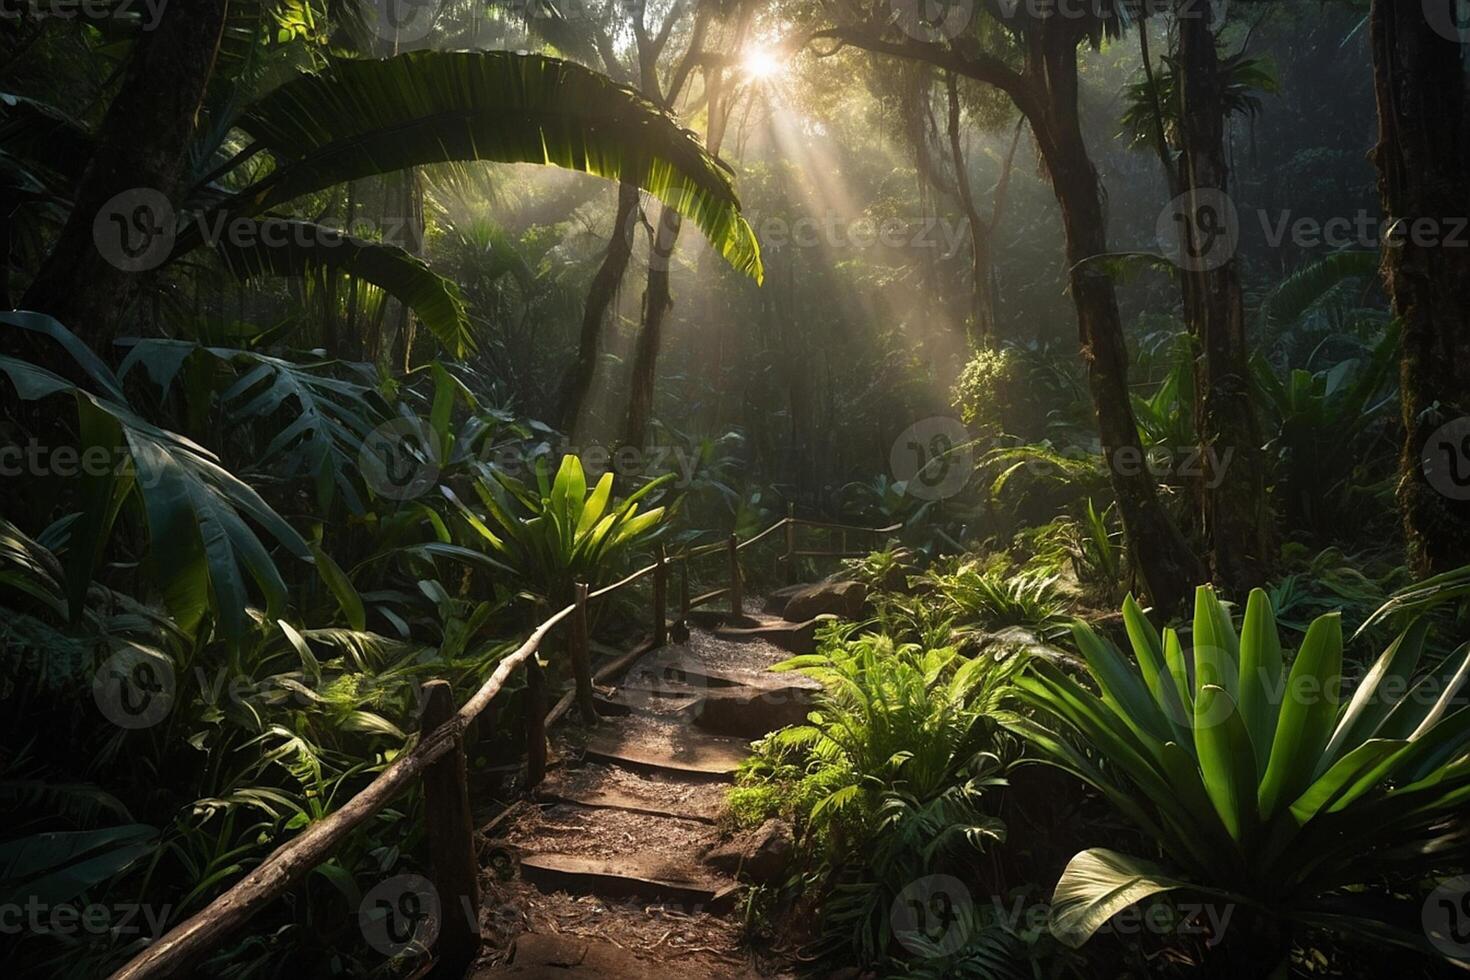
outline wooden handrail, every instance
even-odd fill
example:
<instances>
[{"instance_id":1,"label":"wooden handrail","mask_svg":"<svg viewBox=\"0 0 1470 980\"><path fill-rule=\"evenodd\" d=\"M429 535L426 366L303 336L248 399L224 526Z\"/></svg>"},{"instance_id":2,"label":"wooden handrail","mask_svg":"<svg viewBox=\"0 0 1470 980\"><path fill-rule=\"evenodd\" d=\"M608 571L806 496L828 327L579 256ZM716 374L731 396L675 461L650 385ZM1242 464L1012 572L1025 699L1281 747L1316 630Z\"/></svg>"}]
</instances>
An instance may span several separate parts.
<instances>
[{"instance_id":1,"label":"wooden handrail","mask_svg":"<svg viewBox=\"0 0 1470 980\"><path fill-rule=\"evenodd\" d=\"M452 719L421 739L345 804L273 852L264 862L199 912L183 922L112 975L115 980L179 975L289 886L325 860L330 850L346 835L385 806L433 762L452 749L468 723L480 714L504 685L513 670L534 654L551 629L574 611L570 605L543 622L519 648L499 663L492 675Z\"/></svg>"},{"instance_id":2,"label":"wooden handrail","mask_svg":"<svg viewBox=\"0 0 1470 980\"><path fill-rule=\"evenodd\" d=\"M273 851L258 867L112 974L111 980L150 980L157 977L186 975L191 967L262 908L323 861L344 837L378 812L437 761L460 746L466 728L485 711L514 671L534 656L551 630L576 612L576 603L562 608L537 626L521 645L501 661L475 694L445 723L419 736L417 742L342 806ZM789 524L878 534L891 533L902 527L863 528L799 519L790 515L732 548L724 541L689 550L667 561L679 561L727 550L733 555ZM655 572L657 562L586 596L588 602L611 594ZM694 601L691 605L731 591L728 587Z\"/></svg>"}]
</instances>

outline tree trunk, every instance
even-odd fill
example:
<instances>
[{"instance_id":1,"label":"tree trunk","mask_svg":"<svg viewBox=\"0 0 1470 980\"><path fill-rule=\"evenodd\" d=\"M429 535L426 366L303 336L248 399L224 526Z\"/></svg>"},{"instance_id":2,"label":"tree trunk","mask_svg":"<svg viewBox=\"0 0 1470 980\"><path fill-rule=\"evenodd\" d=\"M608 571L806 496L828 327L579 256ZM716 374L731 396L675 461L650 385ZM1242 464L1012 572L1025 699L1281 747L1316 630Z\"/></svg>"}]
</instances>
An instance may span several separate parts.
<instances>
[{"instance_id":1,"label":"tree trunk","mask_svg":"<svg viewBox=\"0 0 1470 980\"><path fill-rule=\"evenodd\" d=\"M672 257L682 225L679 213L664 205L660 210L658 228L650 258L647 289L644 296L642 325L636 342L634 362L631 374L629 405L623 436L623 444L642 448L652 411L656 376L657 360L661 346L664 322L672 304L670 281Z\"/></svg>"},{"instance_id":2,"label":"tree trunk","mask_svg":"<svg viewBox=\"0 0 1470 980\"><path fill-rule=\"evenodd\" d=\"M1036 99L1028 112L1062 212L1071 292L1077 310L1080 348L1085 363L1105 461L1132 555L1153 603L1165 611L1181 607L1205 576L1204 569L1162 504L1144 458L1127 384L1128 358L1114 284L1105 272L1083 261L1108 252L1101 188L1083 138L1078 114L1076 41L1054 27L1034 37L1027 71Z\"/></svg>"},{"instance_id":3,"label":"tree trunk","mask_svg":"<svg viewBox=\"0 0 1470 980\"><path fill-rule=\"evenodd\" d=\"M117 94L109 106L96 137L96 152L80 180L73 208L57 241L22 300L23 307L52 315L99 348L110 342L139 278L102 254L93 224L103 231L115 198L126 191L149 192L152 199L175 201L185 152L195 133L199 111L213 68L226 16L227 0L194 0L189 5L171 5L154 31L141 33ZM172 235L172 215L143 201L130 202L127 210L112 217L145 220L163 236Z\"/></svg>"},{"instance_id":4,"label":"tree trunk","mask_svg":"<svg viewBox=\"0 0 1470 980\"><path fill-rule=\"evenodd\" d=\"M642 312L642 322L635 346L635 357L630 376L630 395L623 436L623 444L642 447L652 413L658 359L665 320L672 306L670 279L672 257L682 226L682 219L678 212L664 205L660 210L650 261ZM712 157L718 156L728 122L730 107L726 101L725 67L706 69L705 90L708 117L706 147ZM689 76L684 69L677 71L666 95L660 96L656 70L649 59L639 58L643 70L642 87L644 92L671 112ZM730 49L739 50L748 34L756 5L748 0L739 6ZM702 55L709 14L703 9L696 21L684 64L692 67L696 55Z\"/></svg>"},{"instance_id":5,"label":"tree trunk","mask_svg":"<svg viewBox=\"0 0 1470 980\"><path fill-rule=\"evenodd\" d=\"M1401 331L1400 387L1404 431L1398 491L1410 561L1419 574L1435 574L1466 563L1470 551L1470 325L1470 248L1465 247L1463 222L1470 206L1470 123L1462 45L1453 39L1453 1L1442 0L1437 10L1401 0L1373 0L1371 35L1380 138L1374 152L1382 207L1392 235L1384 250L1383 275ZM1436 26L1425 13L1442 17Z\"/></svg>"},{"instance_id":6,"label":"tree trunk","mask_svg":"<svg viewBox=\"0 0 1470 980\"><path fill-rule=\"evenodd\" d=\"M1094 25L1085 20L1053 17L1035 19L1021 35L1025 45L1025 69L1016 73L996 58L935 45L888 41L858 29L839 27L818 33L872 50L927 61L1005 90L1030 123L1062 212L1071 293L1078 313L1079 338L1106 463L1133 559L1154 604L1167 611L1179 607L1204 578L1204 568L1163 506L1145 462L1126 384L1128 361L1114 284L1104 271L1081 264L1108 251L1101 188L1082 135L1078 111L1078 48Z\"/></svg>"},{"instance_id":7,"label":"tree trunk","mask_svg":"<svg viewBox=\"0 0 1470 980\"><path fill-rule=\"evenodd\" d=\"M1252 407L1243 297L1233 242L1215 240L1214 250L1183 270L1186 320L1196 343L1196 427L1205 466L1201 483L1202 525L1214 580L1234 590L1261 584L1270 568L1270 521L1265 502L1259 431ZM1185 230L1192 240L1209 212L1217 223L1226 219L1218 213L1218 200L1228 193L1225 135L1226 107L1214 30L1205 5L1204 16L1179 17L1182 156L1179 176L1190 201ZM1194 241L1188 255L1199 252Z\"/></svg>"},{"instance_id":8,"label":"tree trunk","mask_svg":"<svg viewBox=\"0 0 1470 980\"><path fill-rule=\"evenodd\" d=\"M947 73L948 133L951 154L956 176L956 188L970 230L971 246L971 298L967 339L973 348L991 343L995 329L994 310L990 301L990 237L992 229L981 220L975 204L960 137L960 106L956 74Z\"/></svg>"},{"instance_id":9,"label":"tree trunk","mask_svg":"<svg viewBox=\"0 0 1470 980\"><path fill-rule=\"evenodd\" d=\"M603 326L608 310L617 294L631 256L639 198L638 184L623 181L619 187L618 206L607 250L591 284L584 309L577 358L563 375L558 400L558 428L574 439L582 409L594 380Z\"/></svg>"}]
</instances>

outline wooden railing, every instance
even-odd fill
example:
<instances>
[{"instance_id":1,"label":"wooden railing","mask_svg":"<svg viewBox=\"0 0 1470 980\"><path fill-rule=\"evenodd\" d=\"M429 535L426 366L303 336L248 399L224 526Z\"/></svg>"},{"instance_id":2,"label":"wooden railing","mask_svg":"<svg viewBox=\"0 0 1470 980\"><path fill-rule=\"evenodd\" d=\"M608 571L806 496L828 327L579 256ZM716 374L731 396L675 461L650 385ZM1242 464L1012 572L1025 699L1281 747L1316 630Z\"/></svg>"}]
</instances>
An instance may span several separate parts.
<instances>
[{"instance_id":1,"label":"wooden railing","mask_svg":"<svg viewBox=\"0 0 1470 980\"><path fill-rule=\"evenodd\" d=\"M788 516L742 542L732 533L728 540L691 548L671 560L660 551L656 562L592 593L579 584L575 601L540 623L517 649L500 661L483 685L455 712L449 683L438 679L424 684L419 739L349 801L272 852L266 860L203 909L175 927L112 975L113 980L187 976L194 965L300 878L326 860L335 846L421 777L425 794L424 812L433 882L440 901L440 927L434 947L435 962L446 974L469 965L480 948L473 911L479 906L476 859L463 743L466 729L484 714L516 669L527 666L527 785L534 788L545 774L547 728L575 702L586 721L595 720L594 685L625 669L640 655L667 642L668 568L672 561L681 565L680 624L693 608L728 595L732 614L743 615L744 594L739 553L783 528L786 532L784 562L788 579L795 578L800 557L843 557L867 553L847 551L848 533L886 535L901 527L867 528L800 519L788 508ZM654 576L652 638L592 674L587 613L589 603L615 593L650 575ZM575 685L549 712L545 705L545 678L535 656L551 630L570 619L569 649ZM723 551L727 554L729 585L690 599L688 592L688 562ZM802 526L841 532L841 547L837 551L798 550L795 531Z\"/></svg>"}]
</instances>

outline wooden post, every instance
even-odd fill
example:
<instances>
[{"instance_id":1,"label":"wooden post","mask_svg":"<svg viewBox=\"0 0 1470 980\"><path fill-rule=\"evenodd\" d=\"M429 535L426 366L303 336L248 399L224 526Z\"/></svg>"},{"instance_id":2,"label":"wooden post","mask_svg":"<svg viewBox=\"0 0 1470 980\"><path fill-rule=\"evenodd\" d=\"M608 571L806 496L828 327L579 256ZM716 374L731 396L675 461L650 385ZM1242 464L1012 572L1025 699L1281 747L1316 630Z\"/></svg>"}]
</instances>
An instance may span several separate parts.
<instances>
[{"instance_id":1,"label":"wooden post","mask_svg":"<svg viewBox=\"0 0 1470 980\"><path fill-rule=\"evenodd\" d=\"M679 618L673 633L675 641L681 645L687 643L689 638L689 630L688 626L690 611L690 599L688 561L687 556L680 562L680 579Z\"/></svg>"},{"instance_id":2,"label":"wooden post","mask_svg":"<svg viewBox=\"0 0 1470 980\"><path fill-rule=\"evenodd\" d=\"M595 704L589 644L589 632L587 607L588 585L579 582L574 585L574 608L570 633L570 653L575 677L576 699L585 724L590 725L596 724L598 717Z\"/></svg>"},{"instance_id":3,"label":"wooden post","mask_svg":"<svg viewBox=\"0 0 1470 980\"><path fill-rule=\"evenodd\" d=\"M526 784L528 789L533 789L541 783L545 775L547 763L547 749L545 719L547 711L547 698L545 674L539 662L538 651L530 656L525 663L527 674L526 723Z\"/></svg>"},{"instance_id":4,"label":"wooden post","mask_svg":"<svg viewBox=\"0 0 1470 980\"><path fill-rule=\"evenodd\" d=\"M785 539L786 547L785 562L788 585L793 585L797 582L796 549L796 536L795 507L794 503L788 503L787 514L787 523L785 529Z\"/></svg>"},{"instance_id":5,"label":"wooden post","mask_svg":"<svg viewBox=\"0 0 1470 980\"><path fill-rule=\"evenodd\" d=\"M473 824L468 798L465 757L462 739L456 739L453 748L428 766L421 777L425 796L424 812L434 885L439 901L441 923L434 954L442 976L462 975L478 954L480 946L479 923L478 861L473 836ZM452 719L456 712L452 689L446 680L430 680L423 686L424 702L419 730L426 735Z\"/></svg>"},{"instance_id":6,"label":"wooden post","mask_svg":"<svg viewBox=\"0 0 1470 980\"><path fill-rule=\"evenodd\" d=\"M737 617L743 617L743 593L738 551L739 542L738 535L732 532L729 538L728 547L728 553L730 584L729 588L731 613Z\"/></svg>"},{"instance_id":7,"label":"wooden post","mask_svg":"<svg viewBox=\"0 0 1470 980\"><path fill-rule=\"evenodd\" d=\"M657 648L667 645L667 628L666 615L667 599L666 595L667 587L666 552L662 543L658 545L653 584L653 643Z\"/></svg>"}]
</instances>

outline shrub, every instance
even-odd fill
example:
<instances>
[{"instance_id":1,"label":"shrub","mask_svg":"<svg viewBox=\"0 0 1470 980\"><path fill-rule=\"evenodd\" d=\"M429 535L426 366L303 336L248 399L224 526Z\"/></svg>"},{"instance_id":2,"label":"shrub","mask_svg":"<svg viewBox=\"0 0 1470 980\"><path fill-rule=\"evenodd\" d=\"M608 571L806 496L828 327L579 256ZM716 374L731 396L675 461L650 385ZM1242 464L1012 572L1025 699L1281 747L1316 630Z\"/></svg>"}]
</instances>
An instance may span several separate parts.
<instances>
[{"instance_id":1,"label":"shrub","mask_svg":"<svg viewBox=\"0 0 1470 980\"><path fill-rule=\"evenodd\" d=\"M572 601L574 583L583 582L595 587L607 580L616 560L660 532L665 513L663 506L639 513L638 502L672 478L664 477L651 481L619 503L612 501L614 474L606 472L590 492L580 460L574 455L564 455L554 479L548 479L544 465L537 465L537 487L533 490L500 471L483 466L473 488L486 511L483 518L461 502L448 486L439 489L489 548L491 556L557 609Z\"/></svg>"},{"instance_id":2,"label":"shrub","mask_svg":"<svg viewBox=\"0 0 1470 980\"><path fill-rule=\"evenodd\" d=\"M1327 928L1432 952L1422 933L1396 929L1373 914L1359 887L1393 874L1407 880L1465 862L1464 807L1470 795L1470 708L1451 709L1470 672L1470 644L1425 673L1418 670L1428 629L1422 618L1400 634L1375 662L1350 697L1340 700L1343 645L1339 614L1322 615L1312 623L1294 660L1287 664L1266 592L1252 591L1239 637L1223 604L1204 586L1197 592L1190 657L1172 629L1159 635L1129 596L1123 608L1136 665L1082 624L1073 631L1098 695L1040 659L1016 682L1026 700L1051 722L1015 722L1046 760L1090 783L1159 844L1164 863L1096 847L1075 855L1055 889L1051 926L1058 939L1079 946L1120 909L1153 895L1181 888L1245 906L1267 920Z\"/></svg>"},{"instance_id":3,"label":"shrub","mask_svg":"<svg viewBox=\"0 0 1470 980\"><path fill-rule=\"evenodd\" d=\"M1064 610L1064 603L1056 584L1056 578L1028 574L1008 575L986 570L979 561L965 560L951 571L933 570L922 579L952 612L959 628L993 631L1009 627L1021 627L1041 638L1051 638L1065 634L1071 620Z\"/></svg>"},{"instance_id":4,"label":"shrub","mask_svg":"<svg viewBox=\"0 0 1470 980\"><path fill-rule=\"evenodd\" d=\"M747 804L758 791L791 806L814 874L830 886L822 901L822 925L828 951L849 945L866 964L893 957L889 911L898 894L911 882L979 854L987 845L1004 840L1005 826L981 806L984 795L1003 784L1012 743L998 723L1002 700L1020 659L964 658L951 647L927 649L874 634L853 638L851 627L826 634L820 653L786 660L777 670L798 670L823 682L824 692L806 724L781 730L764 739L739 779Z\"/></svg>"}]
</instances>

